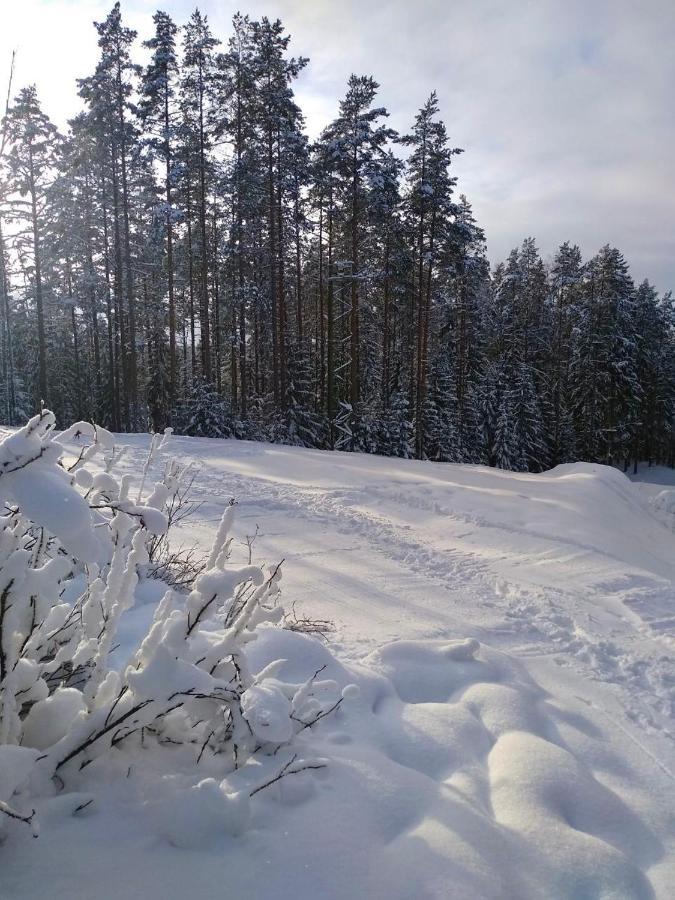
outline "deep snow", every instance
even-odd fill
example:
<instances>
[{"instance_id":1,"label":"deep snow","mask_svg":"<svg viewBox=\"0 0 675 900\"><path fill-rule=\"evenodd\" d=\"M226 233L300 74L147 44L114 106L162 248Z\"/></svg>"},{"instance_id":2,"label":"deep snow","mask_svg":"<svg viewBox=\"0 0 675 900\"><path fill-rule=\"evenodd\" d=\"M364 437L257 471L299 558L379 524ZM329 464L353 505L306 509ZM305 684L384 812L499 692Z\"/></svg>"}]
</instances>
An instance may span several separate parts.
<instances>
[{"instance_id":1,"label":"deep snow","mask_svg":"<svg viewBox=\"0 0 675 900\"><path fill-rule=\"evenodd\" d=\"M97 801L73 817L79 795L60 795L42 804L43 834L37 841L15 833L0 850L0 898L171 898L251 897L255 900L505 898L671 898L675 881L675 704L675 542L669 505L655 500L675 480L667 469L641 471L635 484L611 468L578 464L539 475L239 442L175 438L166 452L197 461L194 495L204 503L198 514L184 524L182 539L208 548L225 504L233 495L239 502L236 532L242 539L260 525L255 557L271 562L284 558L283 600L288 609L335 623L323 641L270 627L252 649L259 668L278 656L289 660L279 677L301 682L323 665L340 688L355 681L361 690L312 731L312 752L329 760L328 768L284 780L257 799L248 831L237 837L224 836L207 814L208 792L193 787L210 773L207 760L197 780L181 767L169 777L139 758L136 772L113 775L114 761L85 774L82 787ZM125 617L117 656L122 664L147 626L156 597L150 590ZM130 447L122 467L140 479L148 436L120 436Z\"/></svg>"}]
</instances>

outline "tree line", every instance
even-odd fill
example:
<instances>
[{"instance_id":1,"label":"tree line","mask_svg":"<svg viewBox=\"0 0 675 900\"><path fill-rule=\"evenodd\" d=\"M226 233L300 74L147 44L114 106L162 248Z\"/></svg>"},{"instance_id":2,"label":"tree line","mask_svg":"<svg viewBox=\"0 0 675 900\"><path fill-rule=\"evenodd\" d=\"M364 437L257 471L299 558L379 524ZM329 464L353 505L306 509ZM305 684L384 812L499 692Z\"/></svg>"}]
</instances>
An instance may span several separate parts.
<instances>
[{"instance_id":1,"label":"tree line","mask_svg":"<svg viewBox=\"0 0 675 900\"><path fill-rule=\"evenodd\" d=\"M334 119L312 143L292 87L309 60L289 53L289 38L281 22L235 14L229 39L221 44L198 9L181 28L164 12L155 13L144 67L133 59L137 33L125 26L118 2L96 29L100 54L95 70L76 84L83 107L61 134L42 109L34 85L9 96L0 137L0 421L17 426L44 403L61 422L92 419L115 431L173 428L188 435L229 436L535 471L576 459L627 464L632 458L673 463L674 340L672 295L659 296L648 280L635 286L621 251L606 245L589 261L568 241L546 265L530 237L491 271L483 234L452 172L453 147L432 92L403 136L389 127L373 77L351 75Z\"/></svg>"}]
</instances>

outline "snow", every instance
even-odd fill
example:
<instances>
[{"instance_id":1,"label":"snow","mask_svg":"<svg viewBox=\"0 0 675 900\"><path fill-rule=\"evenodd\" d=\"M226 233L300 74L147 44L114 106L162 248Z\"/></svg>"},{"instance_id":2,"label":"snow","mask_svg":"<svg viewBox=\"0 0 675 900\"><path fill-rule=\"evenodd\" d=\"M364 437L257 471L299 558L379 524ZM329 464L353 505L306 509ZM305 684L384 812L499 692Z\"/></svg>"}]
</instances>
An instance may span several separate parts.
<instances>
[{"instance_id":1,"label":"snow","mask_svg":"<svg viewBox=\"0 0 675 900\"><path fill-rule=\"evenodd\" d=\"M158 832L175 847L187 849L207 849L214 841L214 836L222 832L237 836L246 828L250 815L249 795L242 793L227 793L215 779L207 778L186 790L173 791L151 809L156 819Z\"/></svg>"},{"instance_id":2,"label":"snow","mask_svg":"<svg viewBox=\"0 0 675 900\"><path fill-rule=\"evenodd\" d=\"M290 700L276 684L253 685L244 692L241 699L242 713L256 737L265 742L274 743L284 743L289 741L293 732L291 716L292 710Z\"/></svg>"},{"instance_id":3,"label":"snow","mask_svg":"<svg viewBox=\"0 0 675 900\"><path fill-rule=\"evenodd\" d=\"M137 671L131 668L127 673L127 680L134 691L134 694L142 700L150 700L158 696L180 695L190 692L208 692L214 682L209 674L185 661L176 659L175 655L165 646L161 645L154 650L149 663Z\"/></svg>"},{"instance_id":4,"label":"snow","mask_svg":"<svg viewBox=\"0 0 675 900\"><path fill-rule=\"evenodd\" d=\"M39 754L33 749L10 745L3 745L0 749L0 802L5 802L10 799L15 790L23 785L28 779L35 760Z\"/></svg>"},{"instance_id":5,"label":"snow","mask_svg":"<svg viewBox=\"0 0 675 900\"><path fill-rule=\"evenodd\" d=\"M670 899L675 881L675 728L675 541L668 503L653 499L675 487L670 470L640 470L634 482L607 467L575 463L540 475L231 441L173 437L171 451L195 463L194 498L203 502L198 515L182 524L180 539L209 549L231 496L238 501L236 522L221 525L220 545L231 539L230 579L205 574L203 584L226 600L242 577L261 579L249 562L245 539L260 524L253 561L273 564L284 557L283 602L303 615L335 623L326 641L267 625L248 646L253 673L282 660L267 679L246 689L241 707L254 733L267 743L286 740L291 705L307 712L316 696L344 698L332 713L298 735L295 763L287 750L221 778L213 753L196 764L193 749L173 747L170 774L140 750L129 763L118 752L96 760L78 775L77 791L40 800L41 837L13 828L1 848L0 896L18 900L38 897L48 875L50 897L118 898L121 869L127 897L204 900L222 894L266 900L401 900L454 898L548 900ZM120 671L132 659L162 593L141 582L136 607L123 612L114 658ZM114 436L115 446L128 445L123 466L137 490L150 440L145 436ZM170 691L183 689L177 669L160 656L137 676ZM285 766L303 763L319 765L280 780L249 798L249 794ZM163 461L158 458L147 473L148 486L156 479ZM65 716L78 714L65 698ZM282 684L297 685L290 698Z\"/></svg>"},{"instance_id":6,"label":"snow","mask_svg":"<svg viewBox=\"0 0 675 900\"><path fill-rule=\"evenodd\" d=\"M46 749L60 740L69 732L85 709L83 697L81 692L72 688L58 688L52 695L35 703L30 709L25 721L23 740L25 746L41 750Z\"/></svg>"},{"instance_id":7,"label":"snow","mask_svg":"<svg viewBox=\"0 0 675 900\"><path fill-rule=\"evenodd\" d=\"M95 561L99 549L91 528L91 515L88 505L78 493L71 490L67 473L57 465L63 448L52 439L53 414L46 412L31 419L24 428L6 437L0 446L0 502L10 500L18 504L29 519L40 524L57 536L65 547L85 561Z\"/></svg>"}]
</instances>

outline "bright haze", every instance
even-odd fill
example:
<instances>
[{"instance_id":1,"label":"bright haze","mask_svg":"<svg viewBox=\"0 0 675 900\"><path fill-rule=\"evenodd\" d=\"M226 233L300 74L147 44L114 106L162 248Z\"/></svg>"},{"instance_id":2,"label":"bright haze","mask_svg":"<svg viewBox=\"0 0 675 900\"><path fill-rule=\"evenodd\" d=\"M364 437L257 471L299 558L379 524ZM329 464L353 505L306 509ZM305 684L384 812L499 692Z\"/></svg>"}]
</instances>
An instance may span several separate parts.
<instances>
[{"instance_id":1,"label":"bright haze","mask_svg":"<svg viewBox=\"0 0 675 900\"><path fill-rule=\"evenodd\" d=\"M312 137L333 117L350 73L372 74L381 85L380 102L389 110L393 127L407 132L415 113L432 89L436 89L452 142L466 151L454 162L460 190L468 196L487 235L490 259L496 263L527 235L534 236L545 258L565 239L579 244L586 258L607 242L621 248L637 281L647 276L661 292L675 287L675 2L671 0L461 0L279 0L275 2L206 0L199 3L220 40L227 41L231 16L238 9L253 16L279 17L292 35L292 53L311 57L295 89ZM74 80L91 72L98 54L92 21L104 18L113 0L4 0L0 6L0 69L5 83L12 49L17 48L15 87L35 81L46 112L61 126L80 108ZM195 6L194 0L126 0L121 4L125 22L139 31L139 43L152 32L152 15L158 5L183 24Z\"/></svg>"}]
</instances>

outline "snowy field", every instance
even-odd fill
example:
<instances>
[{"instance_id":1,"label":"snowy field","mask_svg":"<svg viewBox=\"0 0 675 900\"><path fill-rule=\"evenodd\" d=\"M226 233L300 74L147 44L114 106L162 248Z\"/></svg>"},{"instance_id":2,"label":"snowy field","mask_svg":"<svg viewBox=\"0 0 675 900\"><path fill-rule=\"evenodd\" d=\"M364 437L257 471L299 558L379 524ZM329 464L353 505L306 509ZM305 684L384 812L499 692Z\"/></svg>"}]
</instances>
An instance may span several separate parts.
<instances>
[{"instance_id":1,"label":"snowy field","mask_svg":"<svg viewBox=\"0 0 675 900\"><path fill-rule=\"evenodd\" d=\"M254 555L271 564L283 558L282 602L298 616L330 621L323 639L269 627L251 651L260 668L279 656L290 660L282 676L300 683L320 668L341 687L356 683L346 702L312 729L312 750L329 763L325 769L284 779L255 799L249 828L237 837L218 829L199 809L171 799L166 776L118 772L107 780L92 774L82 785L97 801L76 817L66 794L46 799L39 810L43 834L36 840L16 830L0 849L1 900L160 900L210 900L217 897L258 900L489 900L619 900L675 897L675 504L665 490L675 479L668 469L644 470L634 482L602 465L568 465L540 475L231 441L174 438L167 452L198 464L192 495L204 505L182 528L181 539L208 548L226 503L237 498L238 561L247 561L246 537L259 528ZM151 621L157 592L139 587L137 607L126 613L115 658L123 665ZM138 478L148 436L123 436L130 447L122 467ZM204 759L199 777L210 775L217 761Z\"/></svg>"}]
</instances>

